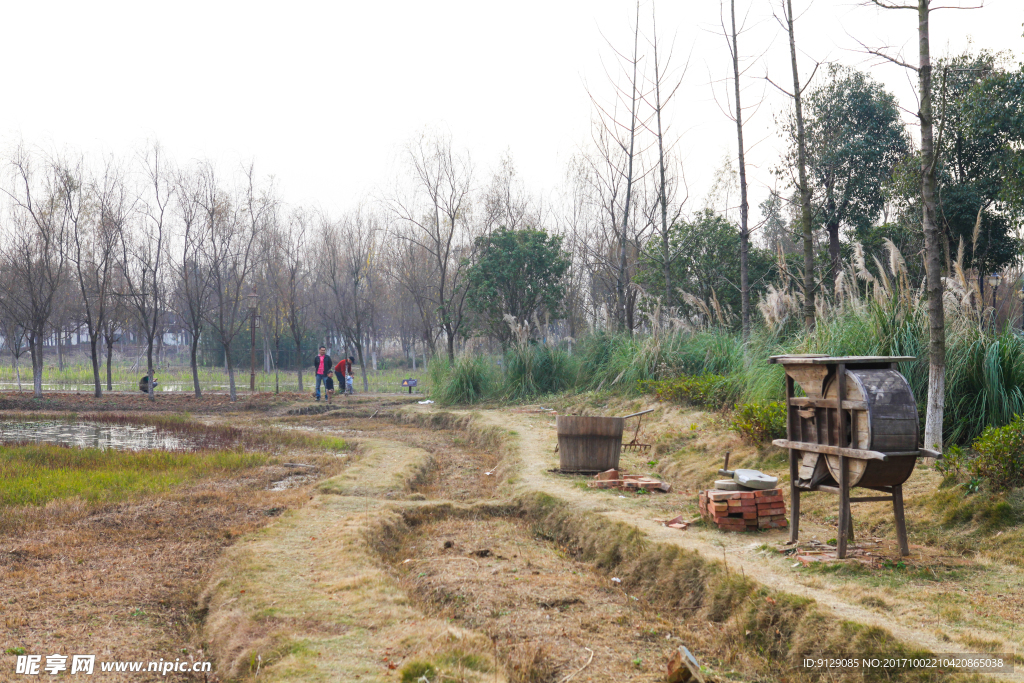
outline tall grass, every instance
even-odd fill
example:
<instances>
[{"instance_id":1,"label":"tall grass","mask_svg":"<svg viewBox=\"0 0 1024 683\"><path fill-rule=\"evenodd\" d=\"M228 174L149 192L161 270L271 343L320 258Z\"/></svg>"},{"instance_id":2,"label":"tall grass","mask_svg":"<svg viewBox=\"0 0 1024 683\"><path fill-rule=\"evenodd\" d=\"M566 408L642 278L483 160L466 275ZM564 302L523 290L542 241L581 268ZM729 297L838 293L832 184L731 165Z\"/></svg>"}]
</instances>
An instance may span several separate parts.
<instances>
[{"instance_id":1,"label":"tall grass","mask_svg":"<svg viewBox=\"0 0 1024 683\"><path fill-rule=\"evenodd\" d=\"M886 265L876 259L877 272L869 272L863 250L856 244L853 257L837 280L835 300L818 299L815 329L809 333L803 328L800 295L787 280L776 290L773 286L757 305L761 315L746 343L733 329L720 328L632 335L596 332L580 340L574 354L520 340L506 356L502 370L492 362L463 358L452 368L435 363L432 379L441 402L474 402L484 397L525 400L553 392L603 390L637 394L645 382L670 379L684 375L717 377L734 389L739 401L757 404L784 399L784 369L768 362L771 356L789 353L901 356L913 358L898 365L914 392L923 428L929 373L929 337L927 311L922 289L911 286L903 258L891 242ZM964 272L959 258L946 282L945 300L946 318L945 440L953 445L971 442L988 426L1003 426L1024 413L1024 335L1008 327L994 333L989 327L994 313L985 307L975 284Z\"/></svg>"},{"instance_id":2,"label":"tall grass","mask_svg":"<svg viewBox=\"0 0 1024 683\"><path fill-rule=\"evenodd\" d=\"M534 344L526 350L516 349L506 354L503 368L493 359L463 356L451 368L442 360L431 365L434 398L442 403L475 403L485 399L522 401L561 391L611 390L628 394L639 393L641 381L666 379L682 375L723 375L738 386L740 402L760 403L784 399L784 372L781 366L767 363L770 356L788 353L821 353L837 355L886 355L915 357L899 366L914 392L923 424L928 376L928 319L921 308L907 309L891 302L874 301L860 307L846 306L827 310L819 317L814 332L807 334L798 320L779 329L757 326L745 346L739 334L729 330L664 333L657 336L597 333L580 340L575 353ZM1007 425L1017 414L1024 415L1024 337L1009 328L994 334L950 312L947 322L945 437L949 443L969 443L987 426Z\"/></svg>"},{"instance_id":3,"label":"tall grass","mask_svg":"<svg viewBox=\"0 0 1024 683\"><path fill-rule=\"evenodd\" d=\"M514 344L504 356L504 374L502 378L502 395L509 400L518 400L527 399L537 396L562 392L574 388L578 379L579 364L576 358L570 356L567 350L542 344L527 344Z\"/></svg>"},{"instance_id":4,"label":"tall grass","mask_svg":"<svg viewBox=\"0 0 1024 683\"><path fill-rule=\"evenodd\" d=\"M495 391L499 387L500 373L491 359L483 356L463 355L452 362L443 357L435 357L428 366L428 372L433 389L431 393L432 399L443 405L466 404L473 404L488 398L493 398Z\"/></svg>"}]
</instances>

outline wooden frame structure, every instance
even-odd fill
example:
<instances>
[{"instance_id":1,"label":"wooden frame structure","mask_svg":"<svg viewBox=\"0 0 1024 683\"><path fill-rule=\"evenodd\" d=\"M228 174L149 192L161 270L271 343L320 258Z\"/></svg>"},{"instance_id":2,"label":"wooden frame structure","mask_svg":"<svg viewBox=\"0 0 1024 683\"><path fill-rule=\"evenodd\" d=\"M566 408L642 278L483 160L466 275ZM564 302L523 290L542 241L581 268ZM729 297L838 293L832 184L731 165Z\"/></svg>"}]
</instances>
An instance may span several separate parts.
<instances>
[{"instance_id":1,"label":"wooden frame structure","mask_svg":"<svg viewBox=\"0 0 1024 683\"><path fill-rule=\"evenodd\" d=\"M769 362L784 365L786 378L787 438L773 441L774 445L788 449L791 499L790 543L797 542L799 534L800 497L801 491L826 491L839 494L837 557L846 558L848 540L852 540L851 502L892 501L900 552L904 556L909 554L904 514L902 485L911 474L918 457L938 457L938 453L917 447L919 436L916 404L905 379L898 371L897 364L915 358L878 356L834 357L819 355L786 355L771 357ZM849 489L858 486L886 495L851 497ZM806 396L795 396L795 385L800 386Z\"/></svg>"}]
</instances>

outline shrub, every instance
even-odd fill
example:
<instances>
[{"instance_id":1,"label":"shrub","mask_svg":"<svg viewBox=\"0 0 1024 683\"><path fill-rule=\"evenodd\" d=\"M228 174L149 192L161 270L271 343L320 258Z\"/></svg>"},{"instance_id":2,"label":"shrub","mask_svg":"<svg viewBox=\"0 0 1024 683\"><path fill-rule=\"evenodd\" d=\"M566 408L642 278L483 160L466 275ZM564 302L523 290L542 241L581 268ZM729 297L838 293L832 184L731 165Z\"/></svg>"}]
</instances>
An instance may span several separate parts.
<instances>
[{"instance_id":1,"label":"shrub","mask_svg":"<svg viewBox=\"0 0 1024 683\"><path fill-rule=\"evenodd\" d=\"M682 375L671 379L640 382L641 390L655 394L658 400L686 404L713 409L722 409L735 400L739 392L735 381L731 378L712 374L704 374L695 376Z\"/></svg>"},{"instance_id":2,"label":"shrub","mask_svg":"<svg viewBox=\"0 0 1024 683\"><path fill-rule=\"evenodd\" d=\"M977 455L970 462L970 471L978 476L986 479L994 490L1010 489L1024 486L1024 418L1017 414L1010 423L1002 427L986 427L981 436L977 438L972 446Z\"/></svg>"},{"instance_id":3,"label":"shrub","mask_svg":"<svg viewBox=\"0 0 1024 683\"><path fill-rule=\"evenodd\" d=\"M431 396L438 403L444 405L471 404L492 396L497 384L498 372L489 358L481 356L465 355L458 358L451 365L443 358L436 358L428 365L432 388Z\"/></svg>"},{"instance_id":4,"label":"shrub","mask_svg":"<svg viewBox=\"0 0 1024 683\"><path fill-rule=\"evenodd\" d=\"M773 439L786 438L786 412L785 403L778 401L770 402L749 403L736 405L731 424L731 428L739 433L745 439L755 443L771 442Z\"/></svg>"},{"instance_id":5,"label":"shrub","mask_svg":"<svg viewBox=\"0 0 1024 683\"><path fill-rule=\"evenodd\" d=\"M572 387L576 378L576 362L566 351L543 344L530 343L513 345L505 355L505 372L503 380L504 387L503 394L508 400L522 400L545 394L549 394L564 391Z\"/></svg>"}]
</instances>

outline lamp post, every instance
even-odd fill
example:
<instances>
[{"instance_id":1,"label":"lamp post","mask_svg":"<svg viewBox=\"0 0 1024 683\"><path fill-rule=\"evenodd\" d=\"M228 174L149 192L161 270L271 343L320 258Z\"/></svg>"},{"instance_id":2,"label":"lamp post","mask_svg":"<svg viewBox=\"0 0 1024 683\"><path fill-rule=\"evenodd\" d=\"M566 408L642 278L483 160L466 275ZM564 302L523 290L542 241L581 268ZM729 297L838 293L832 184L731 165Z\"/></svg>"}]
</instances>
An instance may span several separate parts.
<instances>
[{"instance_id":1,"label":"lamp post","mask_svg":"<svg viewBox=\"0 0 1024 683\"><path fill-rule=\"evenodd\" d=\"M255 343L255 331L258 326L259 320L257 313L258 294L254 289L248 296L251 319L250 323L251 337L251 361L250 384L250 391L255 393L255 370L256 366Z\"/></svg>"},{"instance_id":2,"label":"lamp post","mask_svg":"<svg viewBox=\"0 0 1024 683\"><path fill-rule=\"evenodd\" d=\"M1001 276L998 272L994 272L987 277L987 281L992 290L992 313L991 326L994 331L995 326L996 306L996 300L997 290L1001 280Z\"/></svg>"}]
</instances>

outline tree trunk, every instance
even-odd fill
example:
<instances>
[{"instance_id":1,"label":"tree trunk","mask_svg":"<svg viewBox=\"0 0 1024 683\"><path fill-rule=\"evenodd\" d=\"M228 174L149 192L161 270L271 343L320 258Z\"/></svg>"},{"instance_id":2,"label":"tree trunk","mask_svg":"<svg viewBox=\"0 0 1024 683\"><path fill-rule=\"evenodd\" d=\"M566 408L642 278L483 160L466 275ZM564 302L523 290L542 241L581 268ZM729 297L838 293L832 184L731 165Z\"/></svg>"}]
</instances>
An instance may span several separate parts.
<instances>
[{"instance_id":1,"label":"tree trunk","mask_svg":"<svg viewBox=\"0 0 1024 683\"><path fill-rule=\"evenodd\" d=\"M229 386L230 402L236 402L237 398L235 378L233 362L231 355L230 342L221 342L224 349L229 382Z\"/></svg>"},{"instance_id":2,"label":"tree trunk","mask_svg":"<svg viewBox=\"0 0 1024 683\"><path fill-rule=\"evenodd\" d=\"M925 237L927 291L930 339L929 344L929 379L924 440L925 447L941 452L943 441L945 342L943 291L941 276L940 238L936 221L936 170L937 152L933 142L932 89L929 32L929 0L919 0L919 39L920 59L919 70L922 176L922 205L923 229Z\"/></svg>"},{"instance_id":3,"label":"tree trunk","mask_svg":"<svg viewBox=\"0 0 1024 683\"><path fill-rule=\"evenodd\" d=\"M827 228L829 239L830 271L830 280L829 284L834 287L836 279L841 269L841 259L839 229L840 227L838 223L828 223Z\"/></svg>"},{"instance_id":4,"label":"tree trunk","mask_svg":"<svg viewBox=\"0 0 1024 683\"><path fill-rule=\"evenodd\" d=\"M806 171L806 143L802 113L802 101L795 43L794 18L792 7L792 0L786 0L788 29L794 87L793 93L797 128L798 156L798 174L801 209L800 221L802 227L804 247L804 276L803 280L804 300L804 316L805 328L809 331L814 328L815 320L814 264L812 224L812 216L810 202L810 192Z\"/></svg>"},{"instance_id":5,"label":"tree trunk","mask_svg":"<svg viewBox=\"0 0 1024 683\"><path fill-rule=\"evenodd\" d=\"M148 387L148 400L155 403L155 391L154 387L155 381L155 375L153 358L154 346L154 341L152 337L148 337L147 342L147 367L149 380Z\"/></svg>"},{"instance_id":6,"label":"tree trunk","mask_svg":"<svg viewBox=\"0 0 1024 683\"><path fill-rule=\"evenodd\" d=\"M631 198L635 144L637 97L637 72L638 58L639 12L640 6L637 2L636 23L634 34L634 50L632 59L633 73L631 83L632 90L629 135L629 147L627 159L627 166L626 183L622 224L622 232L620 238L620 255L616 286L620 309L620 327L627 327L626 316L627 312L626 289L628 222L631 205ZM632 327L630 323L628 332L632 333Z\"/></svg>"},{"instance_id":7,"label":"tree trunk","mask_svg":"<svg viewBox=\"0 0 1024 683\"><path fill-rule=\"evenodd\" d=\"M89 332L91 357L94 377L94 396L98 398L102 397L102 387L100 373L100 366L97 334L96 336L90 328Z\"/></svg>"},{"instance_id":8,"label":"tree trunk","mask_svg":"<svg viewBox=\"0 0 1024 683\"><path fill-rule=\"evenodd\" d=\"M42 398L43 351L43 334L40 332L35 335L31 341L30 345L32 352L34 398Z\"/></svg>"},{"instance_id":9,"label":"tree trunk","mask_svg":"<svg viewBox=\"0 0 1024 683\"><path fill-rule=\"evenodd\" d=\"M108 338L106 345L107 356L106 361L107 391L112 391L112 362L113 346L110 340Z\"/></svg>"},{"instance_id":10,"label":"tree trunk","mask_svg":"<svg viewBox=\"0 0 1024 683\"><path fill-rule=\"evenodd\" d=\"M368 384L368 380L363 350L363 344L360 342L355 344L363 379L364 389L364 393L369 393Z\"/></svg>"},{"instance_id":11,"label":"tree trunk","mask_svg":"<svg viewBox=\"0 0 1024 683\"><path fill-rule=\"evenodd\" d=\"M739 82L738 47L738 35L736 25L735 0L731 0L732 51L734 75L735 111L738 145L738 162L741 199L740 206L740 279L742 336L745 343L749 339L750 329L750 303L748 259L749 253L749 243L748 204L744 146L741 97Z\"/></svg>"},{"instance_id":12,"label":"tree trunk","mask_svg":"<svg viewBox=\"0 0 1024 683\"><path fill-rule=\"evenodd\" d=\"M192 337L190 347L190 363L193 379L195 397L200 398L202 395L198 373L197 360L197 356L199 341L199 335L192 334Z\"/></svg>"}]
</instances>

